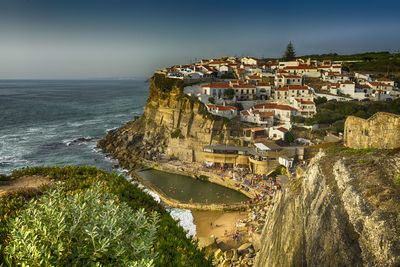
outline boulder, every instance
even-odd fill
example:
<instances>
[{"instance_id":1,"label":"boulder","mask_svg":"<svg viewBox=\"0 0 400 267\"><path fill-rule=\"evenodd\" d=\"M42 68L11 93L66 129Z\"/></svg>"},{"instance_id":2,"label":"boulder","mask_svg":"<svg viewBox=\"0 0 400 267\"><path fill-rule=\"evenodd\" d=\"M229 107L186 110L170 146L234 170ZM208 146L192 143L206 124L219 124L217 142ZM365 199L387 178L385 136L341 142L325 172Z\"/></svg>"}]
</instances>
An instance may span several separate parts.
<instances>
[{"instance_id":1,"label":"boulder","mask_svg":"<svg viewBox=\"0 0 400 267\"><path fill-rule=\"evenodd\" d=\"M252 241L252 243L254 250L258 252L261 248L261 233L253 233L251 241Z\"/></svg>"},{"instance_id":2,"label":"boulder","mask_svg":"<svg viewBox=\"0 0 400 267\"><path fill-rule=\"evenodd\" d=\"M239 254L243 254L247 252L250 247L252 247L252 243L245 243L241 245L237 250Z\"/></svg>"},{"instance_id":3,"label":"boulder","mask_svg":"<svg viewBox=\"0 0 400 267\"><path fill-rule=\"evenodd\" d=\"M198 245L200 249L202 248L209 247L213 246L215 244L216 246L215 237L211 236L212 237L201 237L197 238L198 240Z\"/></svg>"}]
</instances>

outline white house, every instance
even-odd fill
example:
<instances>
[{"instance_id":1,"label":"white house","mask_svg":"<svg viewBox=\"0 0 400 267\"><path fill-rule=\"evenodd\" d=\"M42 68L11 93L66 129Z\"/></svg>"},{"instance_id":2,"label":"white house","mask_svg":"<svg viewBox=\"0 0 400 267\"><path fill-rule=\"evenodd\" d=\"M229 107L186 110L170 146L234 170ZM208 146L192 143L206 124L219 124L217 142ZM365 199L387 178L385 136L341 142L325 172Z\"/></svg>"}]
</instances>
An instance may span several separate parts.
<instances>
[{"instance_id":1,"label":"white house","mask_svg":"<svg viewBox=\"0 0 400 267\"><path fill-rule=\"evenodd\" d=\"M206 104L207 110L211 113L220 116L225 117L229 119L231 119L237 116L237 111L236 107L230 106L216 105L210 104Z\"/></svg>"},{"instance_id":2,"label":"white house","mask_svg":"<svg viewBox=\"0 0 400 267\"><path fill-rule=\"evenodd\" d=\"M282 156L280 156L278 160L280 164L288 168L291 168L293 166L294 158L290 158Z\"/></svg>"},{"instance_id":3,"label":"white house","mask_svg":"<svg viewBox=\"0 0 400 267\"><path fill-rule=\"evenodd\" d=\"M289 130L283 127L271 127L269 130L269 138L270 138L274 140L280 140L280 139L284 140L285 135L288 131Z\"/></svg>"},{"instance_id":4,"label":"white house","mask_svg":"<svg viewBox=\"0 0 400 267\"><path fill-rule=\"evenodd\" d=\"M301 76L293 75L288 75L284 74L282 75L276 75L274 81L275 86L277 87L281 87L291 85L302 85L303 83L303 79Z\"/></svg>"},{"instance_id":5,"label":"white house","mask_svg":"<svg viewBox=\"0 0 400 267\"><path fill-rule=\"evenodd\" d=\"M317 69L315 66L303 65L304 64L297 66L289 66L284 68L284 70L293 75L299 75L309 77L318 77L318 79L321 75L321 74Z\"/></svg>"},{"instance_id":6,"label":"white house","mask_svg":"<svg viewBox=\"0 0 400 267\"><path fill-rule=\"evenodd\" d=\"M270 98L272 93L272 87L270 84L266 83L265 83L260 82L256 84L256 94L257 98L262 100L266 100Z\"/></svg>"},{"instance_id":7,"label":"white house","mask_svg":"<svg viewBox=\"0 0 400 267\"><path fill-rule=\"evenodd\" d=\"M226 89L230 88L230 84L228 83L210 83L208 84L202 85L202 88L203 94L211 96L215 98L220 98L224 96L224 93Z\"/></svg>"},{"instance_id":8,"label":"white house","mask_svg":"<svg viewBox=\"0 0 400 267\"><path fill-rule=\"evenodd\" d=\"M348 95L352 96L355 92L355 83L350 81L347 81L340 83L340 89L339 89L342 94Z\"/></svg>"},{"instance_id":9,"label":"white house","mask_svg":"<svg viewBox=\"0 0 400 267\"><path fill-rule=\"evenodd\" d=\"M237 100L252 100L256 98L256 87L252 85L248 84L238 84L232 86L234 90L235 94Z\"/></svg>"},{"instance_id":10,"label":"white house","mask_svg":"<svg viewBox=\"0 0 400 267\"><path fill-rule=\"evenodd\" d=\"M243 121L258 124L258 125L268 127L273 126L274 122L274 113L272 112L260 112L259 110L249 109L250 110L245 110L240 112L240 120Z\"/></svg>"}]
</instances>

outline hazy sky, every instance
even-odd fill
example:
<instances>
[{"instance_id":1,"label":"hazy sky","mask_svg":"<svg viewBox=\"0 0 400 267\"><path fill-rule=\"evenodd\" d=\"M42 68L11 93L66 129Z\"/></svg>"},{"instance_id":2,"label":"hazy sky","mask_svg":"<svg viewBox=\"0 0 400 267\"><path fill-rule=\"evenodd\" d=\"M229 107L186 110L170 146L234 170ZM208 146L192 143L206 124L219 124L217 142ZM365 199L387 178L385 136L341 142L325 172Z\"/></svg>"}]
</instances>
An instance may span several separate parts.
<instances>
[{"instance_id":1,"label":"hazy sky","mask_svg":"<svg viewBox=\"0 0 400 267\"><path fill-rule=\"evenodd\" d=\"M153 71L169 65L192 62L196 58L231 56L281 57L287 43L292 41L298 55L335 52L344 54L369 51L400 50L400 0L354 1L284 1L280 0L270 1L227 1L217 0L179 1L169 0L161 1L107 0L0 0L0 79L31 78L87 78L110 77L149 77Z\"/></svg>"}]
</instances>

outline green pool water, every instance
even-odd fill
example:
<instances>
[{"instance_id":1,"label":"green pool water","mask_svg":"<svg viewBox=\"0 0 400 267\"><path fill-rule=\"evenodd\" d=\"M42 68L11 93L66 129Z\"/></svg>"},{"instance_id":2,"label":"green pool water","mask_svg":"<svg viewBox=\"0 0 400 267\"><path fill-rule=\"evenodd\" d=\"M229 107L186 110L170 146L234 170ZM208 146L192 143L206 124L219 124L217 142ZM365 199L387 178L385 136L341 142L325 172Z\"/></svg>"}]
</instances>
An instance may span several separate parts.
<instances>
[{"instance_id":1,"label":"green pool water","mask_svg":"<svg viewBox=\"0 0 400 267\"><path fill-rule=\"evenodd\" d=\"M198 180L187 176L168 173L152 169L139 172L138 173L143 179L157 187L168 196L182 202L191 202L210 204L230 204L239 203L243 201L247 201L249 198L242 193L220 185L205 181Z\"/></svg>"}]
</instances>

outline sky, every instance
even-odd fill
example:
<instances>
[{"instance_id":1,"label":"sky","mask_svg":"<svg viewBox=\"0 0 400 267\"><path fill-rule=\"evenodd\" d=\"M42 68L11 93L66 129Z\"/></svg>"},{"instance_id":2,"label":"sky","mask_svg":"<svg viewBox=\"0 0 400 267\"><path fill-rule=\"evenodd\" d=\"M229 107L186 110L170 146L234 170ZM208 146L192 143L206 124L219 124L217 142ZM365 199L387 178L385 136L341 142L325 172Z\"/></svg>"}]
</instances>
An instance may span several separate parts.
<instances>
[{"instance_id":1,"label":"sky","mask_svg":"<svg viewBox=\"0 0 400 267\"><path fill-rule=\"evenodd\" d=\"M170 65L192 63L195 59L228 56L281 57L288 42L292 42L298 55L321 53L333 53L346 54L371 51L398 51L400 47L400 0L330 1L292 1L288 0L264 1L209 0L187 1L166 0L162 1L108 0L0 0L0 79L80 79L103 78L148 78L157 70Z\"/></svg>"}]
</instances>

